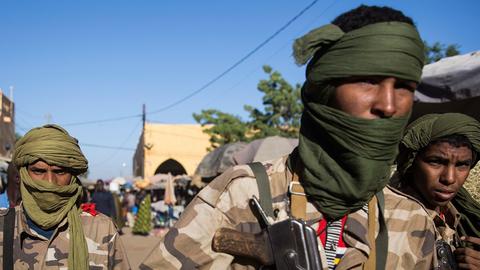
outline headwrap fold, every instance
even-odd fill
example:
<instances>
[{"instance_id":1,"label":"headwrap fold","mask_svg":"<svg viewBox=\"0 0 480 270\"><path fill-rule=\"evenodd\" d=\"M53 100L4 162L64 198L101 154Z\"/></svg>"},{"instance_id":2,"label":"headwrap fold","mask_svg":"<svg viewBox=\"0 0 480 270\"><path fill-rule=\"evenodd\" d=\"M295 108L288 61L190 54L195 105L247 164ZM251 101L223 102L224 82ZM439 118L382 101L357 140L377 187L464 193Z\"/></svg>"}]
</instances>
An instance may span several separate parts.
<instances>
[{"instance_id":1,"label":"headwrap fold","mask_svg":"<svg viewBox=\"0 0 480 270\"><path fill-rule=\"evenodd\" d=\"M29 218L42 229L51 229L67 218L70 237L68 259L68 269L88 269L88 250L80 217L81 210L76 206L82 194L82 188L76 176L72 176L70 184L65 186L59 186L46 181L37 181L32 179L28 173L27 166L41 160L50 165L59 166L78 173L84 172L88 169L87 161L80 149L77 140L69 135L64 129L56 125L47 125L31 130L16 143L13 161L19 169L21 179L20 190L25 211Z\"/></svg>"},{"instance_id":2,"label":"headwrap fold","mask_svg":"<svg viewBox=\"0 0 480 270\"><path fill-rule=\"evenodd\" d=\"M331 219L335 219L357 210L364 206L376 193L384 188L388 181L391 166L398 152L397 147L409 115L400 117L380 119L361 119L327 106L328 97L335 89L332 79L360 76L389 76L419 82L423 65L423 44L415 28L409 24L397 22L372 24L346 33L336 26L330 25L319 28L296 40L294 47L297 63L303 64L310 59L306 74L307 79L302 90L302 100L305 109L302 116L298 152L303 165L302 179L306 194L318 205L321 212Z\"/></svg>"},{"instance_id":3,"label":"headwrap fold","mask_svg":"<svg viewBox=\"0 0 480 270\"><path fill-rule=\"evenodd\" d=\"M444 114L427 114L417 119L408 126L401 142L400 152L397 161L397 169L399 173L401 182L406 181L411 167L419 151L428 146L431 142L446 136L457 134L465 136L469 140L472 145L475 159L472 167L477 163L480 157L480 123L472 117L459 113L446 113ZM460 234L466 234L470 236L480 237L480 204L472 198L466 189L462 187L452 201L454 205L461 214L460 224L461 224Z\"/></svg>"},{"instance_id":4,"label":"headwrap fold","mask_svg":"<svg viewBox=\"0 0 480 270\"><path fill-rule=\"evenodd\" d=\"M307 81L316 84L332 79L354 76L391 76L419 83L424 62L424 45L415 27L407 23L399 22L382 22L368 25L358 29L345 33L337 26L330 24L314 30L294 42L294 56L298 64L303 64L313 57L307 68Z\"/></svg>"}]
</instances>

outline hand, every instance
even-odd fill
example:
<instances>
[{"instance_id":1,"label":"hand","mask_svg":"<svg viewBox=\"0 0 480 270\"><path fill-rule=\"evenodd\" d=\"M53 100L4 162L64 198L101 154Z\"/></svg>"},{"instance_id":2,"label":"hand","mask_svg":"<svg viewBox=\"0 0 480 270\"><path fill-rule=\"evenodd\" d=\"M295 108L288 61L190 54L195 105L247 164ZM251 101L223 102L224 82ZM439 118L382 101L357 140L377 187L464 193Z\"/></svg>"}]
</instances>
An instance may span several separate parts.
<instances>
[{"instance_id":1,"label":"hand","mask_svg":"<svg viewBox=\"0 0 480 270\"><path fill-rule=\"evenodd\" d=\"M457 258L458 267L461 269L480 269L480 251L478 251L468 247L464 247L466 248L458 248L455 250L456 260ZM462 237L461 240L464 241L472 243L478 245L480 245L480 238L468 236L466 237Z\"/></svg>"}]
</instances>

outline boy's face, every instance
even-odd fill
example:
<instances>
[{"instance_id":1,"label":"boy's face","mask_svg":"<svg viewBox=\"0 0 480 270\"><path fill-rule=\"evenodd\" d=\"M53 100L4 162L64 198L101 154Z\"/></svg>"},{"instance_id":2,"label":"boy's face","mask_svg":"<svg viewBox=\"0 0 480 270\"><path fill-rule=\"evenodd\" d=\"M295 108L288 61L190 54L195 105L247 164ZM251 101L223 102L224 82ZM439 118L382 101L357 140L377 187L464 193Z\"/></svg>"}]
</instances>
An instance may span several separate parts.
<instances>
[{"instance_id":1,"label":"boy's face","mask_svg":"<svg viewBox=\"0 0 480 270\"><path fill-rule=\"evenodd\" d=\"M456 194L463 185L468 176L473 163L472 150L466 146L455 147L447 142L441 142L428 146L425 150L418 154L414 161L413 168L413 186L421 195L427 208L432 209L446 205Z\"/></svg>"},{"instance_id":2,"label":"boy's face","mask_svg":"<svg viewBox=\"0 0 480 270\"><path fill-rule=\"evenodd\" d=\"M376 76L359 76L342 80L340 84L336 87L335 94L330 106L356 117L366 119L388 118L392 117L405 116L410 112L413 104L413 93L417 86L415 82L408 81L392 77Z\"/></svg>"}]
</instances>

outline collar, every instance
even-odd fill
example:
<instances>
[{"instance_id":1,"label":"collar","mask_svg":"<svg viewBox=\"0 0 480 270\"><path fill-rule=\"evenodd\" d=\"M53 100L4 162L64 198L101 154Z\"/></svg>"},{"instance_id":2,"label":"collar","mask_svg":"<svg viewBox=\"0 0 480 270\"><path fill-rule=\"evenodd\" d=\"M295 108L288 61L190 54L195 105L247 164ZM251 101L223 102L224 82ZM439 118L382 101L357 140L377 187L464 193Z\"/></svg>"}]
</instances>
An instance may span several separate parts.
<instances>
[{"instance_id":1,"label":"collar","mask_svg":"<svg viewBox=\"0 0 480 270\"><path fill-rule=\"evenodd\" d=\"M64 218L56 228L51 239L49 239L45 237L38 233L29 226L27 221L26 212L25 212L23 207L23 203L20 203L16 208L17 215L19 215L18 229L18 233L19 235L26 234L29 236L37 238L46 241L53 239L57 234L59 228L63 227L67 222L67 218Z\"/></svg>"}]
</instances>

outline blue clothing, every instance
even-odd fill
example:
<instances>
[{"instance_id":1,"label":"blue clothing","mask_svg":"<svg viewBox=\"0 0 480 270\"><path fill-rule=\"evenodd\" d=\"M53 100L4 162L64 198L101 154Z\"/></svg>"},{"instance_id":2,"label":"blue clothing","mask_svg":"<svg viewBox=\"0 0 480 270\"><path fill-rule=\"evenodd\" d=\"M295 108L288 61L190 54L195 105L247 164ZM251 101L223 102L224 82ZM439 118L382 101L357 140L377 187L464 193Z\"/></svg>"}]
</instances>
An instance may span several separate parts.
<instances>
[{"instance_id":1,"label":"blue clothing","mask_svg":"<svg viewBox=\"0 0 480 270\"><path fill-rule=\"evenodd\" d=\"M7 193L6 191L0 194L0 208L9 208L9 202Z\"/></svg>"},{"instance_id":2,"label":"blue clothing","mask_svg":"<svg viewBox=\"0 0 480 270\"><path fill-rule=\"evenodd\" d=\"M42 236L48 239L50 239L55 231L55 229L45 230L41 228L37 225L26 215L26 218L28 226L33 230Z\"/></svg>"},{"instance_id":3,"label":"blue clothing","mask_svg":"<svg viewBox=\"0 0 480 270\"><path fill-rule=\"evenodd\" d=\"M113 197L111 193L106 191L97 191L93 193L92 197L92 201L96 206L96 210L112 218L116 217L115 216L115 205Z\"/></svg>"}]
</instances>

